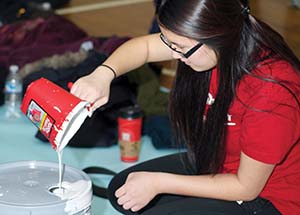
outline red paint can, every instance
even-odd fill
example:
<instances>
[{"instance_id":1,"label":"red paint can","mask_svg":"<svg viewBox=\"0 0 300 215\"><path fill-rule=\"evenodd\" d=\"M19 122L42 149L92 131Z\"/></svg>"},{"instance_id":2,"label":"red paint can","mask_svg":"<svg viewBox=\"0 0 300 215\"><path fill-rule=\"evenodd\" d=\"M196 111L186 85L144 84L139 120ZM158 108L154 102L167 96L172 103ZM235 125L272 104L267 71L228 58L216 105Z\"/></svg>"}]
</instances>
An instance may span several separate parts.
<instances>
[{"instance_id":1,"label":"red paint can","mask_svg":"<svg viewBox=\"0 0 300 215\"><path fill-rule=\"evenodd\" d=\"M44 78L42 78L33 82L28 86L21 105L21 110L33 123L50 142L53 148L58 151L62 150L77 131L87 116L91 114L90 109L90 103L82 100L50 81Z\"/></svg>"},{"instance_id":2,"label":"red paint can","mask_svg":"<svg viewBox=\"0 0 300 215\"><path fill-rule=\"evenodd\" d=\"M134 162L138 160L140 151L141 141L142 118L142 112L138 106L134 106L132 107L127 107L120 110L120 114L118 118L118 138L120 149L121 156L121 160L125 162Z\"/></svg>"}]
</instances>

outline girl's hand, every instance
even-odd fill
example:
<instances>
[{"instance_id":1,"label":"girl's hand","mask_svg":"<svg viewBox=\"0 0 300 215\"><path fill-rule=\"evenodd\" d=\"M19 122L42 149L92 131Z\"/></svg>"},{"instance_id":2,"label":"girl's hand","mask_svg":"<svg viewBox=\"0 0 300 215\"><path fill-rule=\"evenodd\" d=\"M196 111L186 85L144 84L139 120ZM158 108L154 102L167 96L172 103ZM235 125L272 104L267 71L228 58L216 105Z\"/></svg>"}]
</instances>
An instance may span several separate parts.
<instances>
[{"instance_id":1,"label":"girl's hand","mask_svg":"<svg viewBox=\"0 0 300 215\"><path fill-rule=\"evenodd\" d=\"M115 195L118 199L118 204L122 205L125 210L130 210L134 212L138 211L148 204L159 192L158 185L158 173L148 172L134 172L129 174L126 181L124 185L119 188L115 193Z\"/></svg>"},{"instance_id":2,"label":"girl's hand","mask_svg":"<svg viewBox=\"0 0 300 215\"><path fill-rule=\"evenodd\" d=\"M92 109L94 110L107 103L109 98L110 89L110 85L113 78L114 77L112 72L107 68L103 67L98 67L94 72L77 80L73 85L70 92L76 96L83 100L88 101L92 104L93 104Z\"/></svg>"}]
</instances>

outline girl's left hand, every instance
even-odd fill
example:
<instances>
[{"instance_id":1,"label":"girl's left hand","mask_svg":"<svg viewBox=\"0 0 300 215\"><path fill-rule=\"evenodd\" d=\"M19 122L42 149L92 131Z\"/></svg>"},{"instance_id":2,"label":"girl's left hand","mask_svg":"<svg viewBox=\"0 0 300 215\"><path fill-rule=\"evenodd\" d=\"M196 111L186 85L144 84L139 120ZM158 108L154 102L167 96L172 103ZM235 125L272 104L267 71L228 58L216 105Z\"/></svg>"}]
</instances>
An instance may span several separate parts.
<instances>
[{"instance_id":1,"label":"girl's left hand","mask_svg":"<svg viewBox=\"0 0 300 215\"><path fill-rule=\"evenodd\" d=\"M157 175L160 173L148 172L134 172L129 174L124 185L121 186L115 193L115 195L118 199L118 204L123 206L124 210L129 210L135 212L141 209L145 206L159 193L157 185L158 179Z\"/></svg>"}]
</instances>

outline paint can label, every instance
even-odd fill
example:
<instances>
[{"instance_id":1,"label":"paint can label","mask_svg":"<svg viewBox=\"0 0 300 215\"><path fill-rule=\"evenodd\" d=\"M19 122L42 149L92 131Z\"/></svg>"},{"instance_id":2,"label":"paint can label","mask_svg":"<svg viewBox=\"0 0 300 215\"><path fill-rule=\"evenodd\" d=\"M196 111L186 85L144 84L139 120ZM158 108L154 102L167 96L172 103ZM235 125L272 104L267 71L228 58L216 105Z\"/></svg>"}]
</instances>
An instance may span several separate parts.
<instances>
[{"instance_id":1,"label":"paint can label","mask_svg":"<svg viewBox=\"0 0 300 215\"><path fill-rule=\"evenodd\" d=\"M52 130L55 123L55 120L46 112L33 100L32 99L28 107L27 114L26 113L27 116L38 129L42 132L45 137L49 138Z\"/></svg>"}]
</instances>

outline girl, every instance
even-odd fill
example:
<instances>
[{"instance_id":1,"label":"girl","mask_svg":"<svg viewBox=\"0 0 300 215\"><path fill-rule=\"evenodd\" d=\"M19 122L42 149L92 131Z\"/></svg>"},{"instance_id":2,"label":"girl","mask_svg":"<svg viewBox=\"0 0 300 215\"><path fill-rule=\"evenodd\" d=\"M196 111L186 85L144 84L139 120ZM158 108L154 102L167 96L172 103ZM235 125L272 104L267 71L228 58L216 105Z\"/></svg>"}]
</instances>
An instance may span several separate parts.
<instances>
[{"instance_id":1,"label":"girl","mask_svg":"<svg viewBox=\"0 0 300 215\"><path fill-rule=\"evenodd\" d=\"M227 214L296 215L300 214L300 101L300 79L299 72L300 62L279 34L250 14L248 2L244 0L162 0L157 9L157 19L162 33L132 39L123 45L90 75L79 79L70 91L81 98L95 103L94 108L100 107L108 101L110 83L113 78L149 62L178 59L179 63L175 81L170 97L170 115L177 140L186 144L188 152L175 154L145 162L125 170L117 175L109 184L109 197L113 206L123 214L189 214L222 215Z\"/></svg>"}]
</instances>

